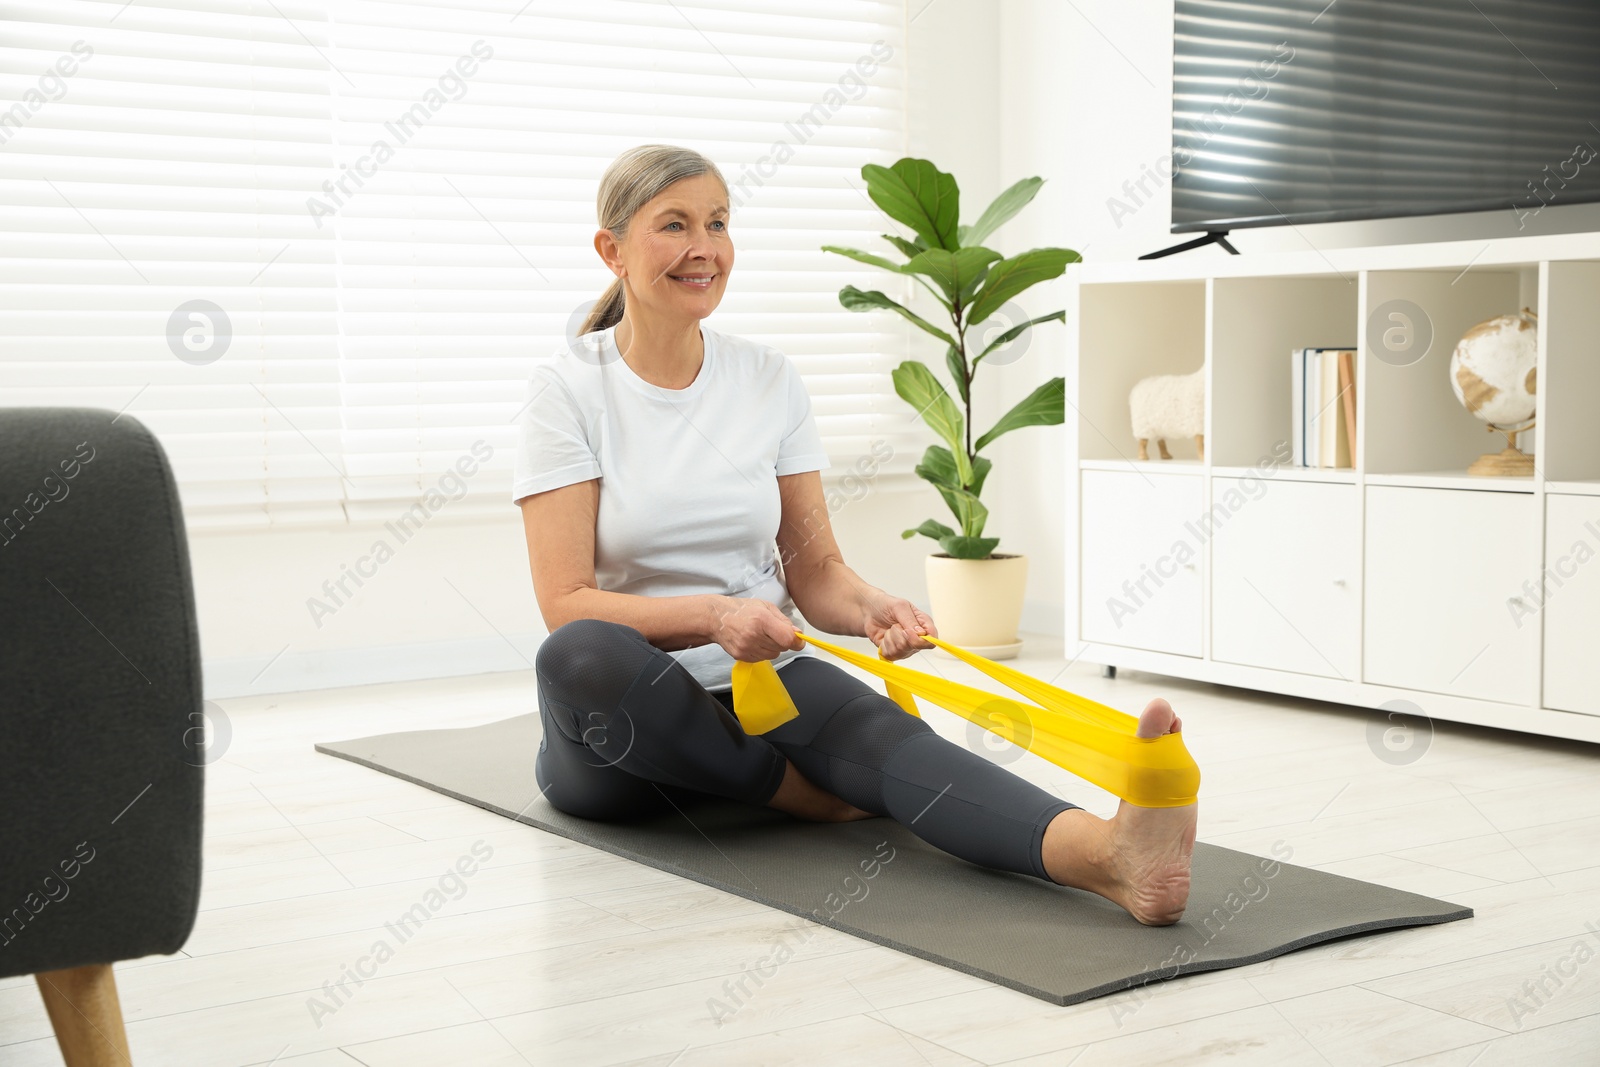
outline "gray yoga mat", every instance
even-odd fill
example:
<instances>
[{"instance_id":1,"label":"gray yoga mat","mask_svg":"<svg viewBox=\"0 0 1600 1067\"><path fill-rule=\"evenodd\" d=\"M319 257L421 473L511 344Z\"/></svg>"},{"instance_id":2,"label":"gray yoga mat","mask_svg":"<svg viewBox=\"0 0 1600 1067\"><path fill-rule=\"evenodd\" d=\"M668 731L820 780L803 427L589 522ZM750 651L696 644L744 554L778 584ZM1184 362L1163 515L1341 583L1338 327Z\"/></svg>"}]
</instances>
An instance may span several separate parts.
<instances>
[{"instance_id":1,"label":"gray yoga mat","mask_svg":"<svg viewBox=\"0 0 1600 1067\"><path fill-rule=\"evenodd\" d=\"M532 767L542 732L538 714L532 713L476 727L400 732L315 745L316 750L367 766L548 831L1064 1006L1164 979L1258 962L1324 941L1379 930L1453 921L1472 916L1471 908L1200 842L1193 853L1191 892L1184 919L1168 927L1147 927L1096 894L974 864L929 845L889 817L828 825L799 820L772 809L709 797L634 823L606 823L568 816L540 796Z\"/></svg>"}]
</instances>

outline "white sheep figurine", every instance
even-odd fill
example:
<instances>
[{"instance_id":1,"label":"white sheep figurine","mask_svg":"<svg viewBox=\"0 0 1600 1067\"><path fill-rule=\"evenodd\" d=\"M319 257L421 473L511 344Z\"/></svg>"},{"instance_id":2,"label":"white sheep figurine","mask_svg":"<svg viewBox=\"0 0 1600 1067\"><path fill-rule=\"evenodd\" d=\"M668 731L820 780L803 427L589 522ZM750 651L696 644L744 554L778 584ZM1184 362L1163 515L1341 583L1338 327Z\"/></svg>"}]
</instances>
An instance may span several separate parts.
<instances>
[{"instance_id":1,"label":"white sheep figurine","mask_svg":"<svg viewBox=\"0 0 1600 1067\"><path fill-rule=\"evenodd\" d=\"M1204 459L1204 363L1199 369L1185 375L1160 375L1143 378L1136 383L1129 395L1132 429L1138 441L1138 459L1148 460L1147 443L1149 439L1156 438L1161 459L1171 459L1166 442L1167 437L1194 437L1199 456Z\"/></svg>"}]
</instances>

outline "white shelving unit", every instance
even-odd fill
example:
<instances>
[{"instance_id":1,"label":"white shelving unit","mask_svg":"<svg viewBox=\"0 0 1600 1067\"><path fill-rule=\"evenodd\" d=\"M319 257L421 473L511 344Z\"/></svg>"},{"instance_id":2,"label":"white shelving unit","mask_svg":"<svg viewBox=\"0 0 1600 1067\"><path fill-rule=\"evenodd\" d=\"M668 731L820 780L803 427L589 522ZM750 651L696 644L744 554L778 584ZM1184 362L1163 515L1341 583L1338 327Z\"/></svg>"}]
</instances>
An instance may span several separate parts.
<instances>
[{"instance_id":1,"label":"white shelving unit","mask_svg":"<svg viewBox=\"0 0 1600 1067\"><path fill-rule=\"evenodd\" d=\"M1600 743L1600 233L1280 254L1073 265L1066 274L1069 348L1066 380L1067 646L1091 662L1375 708L1406 700L1430 717ZM1524 307L1539 311L1536 427L1517 441L1536 461L1529 478L1479 477L1465 473L1473 459L1506 443L1458 404L1448 382L1448 363L1459 336L1484 319ZM1357 348L1357 425L1354 469L1310 469L1291 466L1290 350L1310 345ZM1206 365L1205 458L1191 440L1168 440L1173 460L1137 460L1127 394L1140 377L1189 372ZM1422 358L1372 349L1366 324L1397 301L1433 333Z\"/></svg>"}]
</instances>

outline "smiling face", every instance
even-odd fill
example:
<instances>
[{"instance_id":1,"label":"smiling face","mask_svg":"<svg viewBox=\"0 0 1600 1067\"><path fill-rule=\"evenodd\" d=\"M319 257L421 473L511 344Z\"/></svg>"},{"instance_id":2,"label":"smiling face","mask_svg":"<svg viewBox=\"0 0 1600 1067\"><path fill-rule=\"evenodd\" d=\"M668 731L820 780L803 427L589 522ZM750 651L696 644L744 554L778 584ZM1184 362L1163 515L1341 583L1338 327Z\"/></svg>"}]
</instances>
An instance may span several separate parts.
<instances>
[{"instance_id":1,"label":"smiling face","mask_svg":"<svg viewBox=\"0 0 1600 1067\"><path fill-rule=\"evenodd\" d=\"M668 321L695 322L710 315L720 302L734 261L734 250L728 230L729 216L726 190L715 175L707 173L675 182L639 209L630 223L626 239L619 244L607 229L596 233L596 247L609 266L626 280L629 313L659 316Z\"/></svg>"}]
</instances>

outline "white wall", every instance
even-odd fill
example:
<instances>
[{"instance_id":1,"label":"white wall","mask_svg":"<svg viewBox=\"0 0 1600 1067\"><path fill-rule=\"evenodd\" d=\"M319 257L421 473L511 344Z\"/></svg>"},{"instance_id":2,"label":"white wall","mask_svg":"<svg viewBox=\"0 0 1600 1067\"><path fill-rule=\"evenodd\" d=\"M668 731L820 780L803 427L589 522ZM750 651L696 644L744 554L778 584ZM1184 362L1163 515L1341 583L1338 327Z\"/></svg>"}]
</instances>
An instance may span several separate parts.
<instances>
[{"instance_id":1,"label":"white wall","mask_svg":"<svg viewBox=\"0 0 1600 1067\"><path fill-rule=\"evenodd\" d=\"M337 582L380 536L394 542L378 525L250 533L193 532L189 537L207 698L530 668L545 630L534 595L519 511L507 501L504 518L467 521L436 517L359 585L347 577L336 602L324 592L324 582ZM899 531L945 509L942 500L925 484L879 489L839 505L831 520L845 559L870 582L926 605L921 562L932 542L922 537L902 542ZM331 615L315 616L306 603L314 597L339 605Z\"/></svg>"},{"instance_id":2,"label":"white wall","mask_svg":"<svg viewBox=\"0 0 1600 1067\"><path fill-rule=\"evenodd\" d=\"M1043 244L1078 249L1088 261L1131 260L1194 235L1172 235L1168 187L1151 177L1170 150L1173 0L999 0L1000 183L1035 174L1047 179L1034 203L1001 232L998 248L1009 253ZM1063 512L1058 498L1066 471L1060 435L1034 428L1001 439L990 452L997 466L983 497L997 516L990 531L1004 535L1004 547L1030 555L1030 598L1023 625L1038 632L1061 633ZM1520 230L1513 211L1236 231L1231 239L1242 254L1424 241L1503 237L1600 229L1600 204L1546 207ZM1063 326L1043 326L1024 360L1003 369L1002 382L1007 407L1049 374L1064 373ZM1031 315L1061 307L1038 286L1029 300ZM1227 257L1226 251L1214 246L1181 253L1188 257ZM1125 425L1101 427L1108 436L1125 433L1132 451L1132 431ZM1110 207L1113 197L1134 208L1131 214Z\"/></svg>"},{"instance_id":3,"label":"white wall","mask_svg":"<svg viewBox=\"0 0 1600 1067\"><path fill-rule=\"evenodd\" d=\"M1088 260L1129 260L1194 236L1170 234L1170 204L1165 173L1159 186L1146 177L1143 195L1136 184L1170 154L1173 0L999 0L1005 173L1041 173L1051 180L1056 242L1080 249ZM1600 230L1600 204L1552 205L1527 219L1522 229L1513 210L1429 217L1238 230L1230 239L1241 253L1480 238ZM1214 246L1183 253L1186 257L1225 257L1228 253ZM1134 209L1131 216L1111 209L1113 197Z\"/></svg>"},{"instance_id":4,"label":"white wall","mask_svg":"<svg viewBox=\"0 0 1600 1067\"><path fill-rule=\"evenodd\" d=\"M970 221L1003 188L1030 174L1047 179L1036 200L989 241L1003 254L1046 245L1073 247L1092 260L1125 260L1174 243L1166 190L1147 177L1169 150L1172 0L908 0L911 133L906 150L955 174L963 189L963 221ZM195 533L191 540L209 696L526 668L545 632L533 594L518 511L509 504L496 520L435 520L319 628L305 602L368 548L377 530L358 528L248 534ZM1023 630L1060 634L1064 600L1062 431L1035 427L1012 433L984 451L996 464L983 496L992 513L986 533L1001 538L1000 551L1024 552L1031 561ZM924 537L901 541L899 530L949 513L931 487L915 482L849 502L831 517L846 560L870 582L927 606L922 562L933 545ZM1234 235L1241 252L1515 235L1516 220L1510 211L1474 215L1247 230ZM1037 327L1025 353L1010 364L980 368L975 390L979 430L1048 377L1064 373L1065 325ZM1546 207L1523 233L1600 229L1600 205ZM1062 284L1037 285L1024 298L1030 316L1062 307ZM1132 214L1117 217L1107 204L1143 176L1149 196L1140 195ZM942 368L942 354L919 338L915 354ZM1208 247L1184 256L1223 256L1223 250Z\"/></svg>"},{"instance_id":5,"label":"white wall","mask_svg":"<svg viewBox=\"0 0 1600 1067\"><path fill-rule=\"evenodd\" d=\"M342 606L318 623L306 605L370 549L382 525L244 533L194 532L190 538L207 698L392 680L528 669L545 630L533 591L520 513L508 500L502 515L488 519L453 519L442 512L359 586L347 578ZM913 129L907 153L932 159L968 186L972 215L998 193L998 18L985 0L937 0L910 21L908 45ZM831 520L844 557L867 581L926 606L923 560L934 543L923 537L901 540L899 532L929 517L948 518L948 509L931 487L915 479L908 486L883 487L840 505ZM1029 611L1059 630L1060 582L1039 589L1048 605ZM1027 529L1025 515L1005 516L1007 529ZM918 353L942 364L941 352Z\"/></svg>"}]
</instances>

